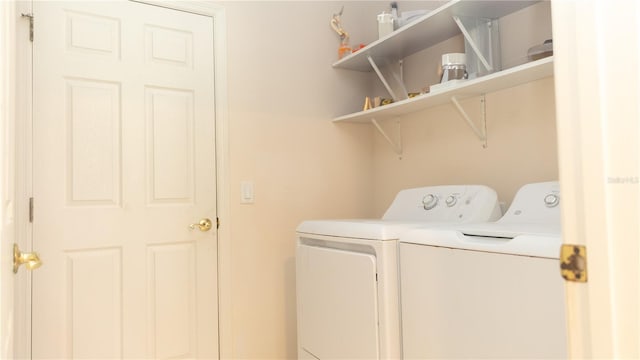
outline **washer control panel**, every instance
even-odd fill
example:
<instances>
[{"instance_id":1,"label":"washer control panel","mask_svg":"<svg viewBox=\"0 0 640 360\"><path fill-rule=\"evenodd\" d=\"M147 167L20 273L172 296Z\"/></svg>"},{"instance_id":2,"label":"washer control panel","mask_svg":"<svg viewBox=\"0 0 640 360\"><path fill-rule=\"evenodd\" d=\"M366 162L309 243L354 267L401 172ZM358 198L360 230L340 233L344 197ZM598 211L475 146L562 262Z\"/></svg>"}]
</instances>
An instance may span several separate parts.
<instances>
[{"instance_id":1,"label":"washer control panel","mask_svg":"<svg viewBox=\"0 0 640 360\"><path fill-rule=\"evenodd\" d=\"M533 183L525 185L519 189L513 200L511 205L500 222L503 223L533 223L560 224L560 211L561 199L558 182L543 182L541 183Z\"/></svg>"},{"instance_id":2,"label":"washer control panel","mask_svg":"<svg viewBox=\"0 0 640 360\"><path fill-rule=\"evenodd\" d=\"M497 195L493 189L480 185L446 185L402 190L398 194L382 219L386 220L409 221L450 222L485 221L496 221L501 215Z\"/></svg>"}]
</instances>

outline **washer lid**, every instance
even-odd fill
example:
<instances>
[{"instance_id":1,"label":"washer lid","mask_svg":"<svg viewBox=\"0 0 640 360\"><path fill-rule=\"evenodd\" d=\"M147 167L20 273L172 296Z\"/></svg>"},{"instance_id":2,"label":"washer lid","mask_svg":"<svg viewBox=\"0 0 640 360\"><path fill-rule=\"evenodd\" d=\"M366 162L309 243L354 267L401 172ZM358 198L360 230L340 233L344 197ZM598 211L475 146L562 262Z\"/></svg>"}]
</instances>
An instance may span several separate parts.
<instances>
[{"instance_id":1,"label":"washer lid","mask_svg":"<svg viewBox=\"0 0 640 360\"><path fill-rule=\"evenodd\" d=\"M504 238L513 238L522 235L551 236L560 236L561 232L561 228L560 224L554 223L547 224L535 223L515 223L500 222L496 223L462 224L454 227L464 235L473 236L478 236Z\"/></svg>"},{"instance_id":2,"label":"washer lid","mask_svg":"<svg viewBox=\"0 0 640 360\"><path fill-rule=\"evenodd\" d=\"M426 229L412 229L403 234L400 240L400 246L407 244L413 244L425 246L433 246L457 249L497 253L558 259L562 241L559 233L553 234L532 233L520 232L512 237L510 236L498 237L497 234L510 235L508 230L501 232L493 232L494 236L476 235L472 235L466 234L459 230L431 229Z\"/></svg>"}]
</instances>

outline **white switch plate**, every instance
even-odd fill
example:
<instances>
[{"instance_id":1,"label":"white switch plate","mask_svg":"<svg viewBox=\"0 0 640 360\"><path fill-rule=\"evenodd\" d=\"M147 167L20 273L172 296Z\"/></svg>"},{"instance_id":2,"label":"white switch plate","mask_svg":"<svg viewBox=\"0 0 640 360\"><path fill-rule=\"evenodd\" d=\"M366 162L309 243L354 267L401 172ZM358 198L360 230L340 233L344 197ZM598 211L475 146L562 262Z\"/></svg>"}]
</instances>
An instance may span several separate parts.
<instances>
[{"instance_id":1,"label":"white switch plate","mask_svg":"<svg viewBox=\"0 0 640 360\"><path fill-rule=\"evenodd\" d=\"M253 204L254 202L254 186L252 181L241 181L241 204Z\"/></svg>"}]
</instances>

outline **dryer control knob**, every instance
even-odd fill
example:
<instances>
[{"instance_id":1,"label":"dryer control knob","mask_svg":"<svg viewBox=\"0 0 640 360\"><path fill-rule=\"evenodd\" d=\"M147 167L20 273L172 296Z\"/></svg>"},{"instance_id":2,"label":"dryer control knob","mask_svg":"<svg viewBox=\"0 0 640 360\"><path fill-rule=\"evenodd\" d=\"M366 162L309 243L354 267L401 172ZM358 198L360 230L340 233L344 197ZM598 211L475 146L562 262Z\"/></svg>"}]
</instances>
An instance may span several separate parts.
<instances>
[{"instance_id":1,"label":"dryer control knob","mask_svg":"<svg viewBox=\"0 0 640 360\"><path fill-rule=\"evenodd\" d=\"M438 201L438 197L432 194L429 194L424 196L422 201L424 209L426 210L430 210L432 209L437 205Z\"/></svg>"},{"instance_id":2,"label":"dryer control knob","mask_svg":"<svg viewBox=\"0 0 640 360\"><path fill-rule=\"evenodd\" d=\"M450 195L446 198L445 202L448 207L452 207L457 203L457 199L455 195Z\"/></svg>"},{"instance_id":3,"label":"dryer control knob","mask_svg":"<svg viewBox=\"0 0 640 360\"><path fill-rule=\"evenodd\" d=\"M545 205L550 208L552 208L558 205L560 200L558 196L555 194L549 194L545 196L544 201Z\"/></svg>"}]
</instances>

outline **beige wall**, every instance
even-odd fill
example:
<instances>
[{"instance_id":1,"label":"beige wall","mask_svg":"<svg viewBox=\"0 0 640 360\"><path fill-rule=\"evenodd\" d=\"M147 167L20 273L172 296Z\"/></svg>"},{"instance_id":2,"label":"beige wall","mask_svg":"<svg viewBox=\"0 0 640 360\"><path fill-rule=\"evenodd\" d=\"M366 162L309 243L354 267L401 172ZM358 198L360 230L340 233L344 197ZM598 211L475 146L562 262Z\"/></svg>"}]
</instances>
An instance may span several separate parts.
<instances>
[{"instance_id":1,"label":"beige wall","mask_svg":"<svg viewBox=\"0 0 640 360\"><path fill-rule=\"evenodd\" d=\"M222 349L226 354L241 359L267 359L294 358L296 354L295 256L295 228L303 219L335 217L358 217L371 216L372 131L368 126L352 125L336 125L328 120L353 102L354 95L362 92L361 85L370 81L363 74L334 71L329 65L337 59L338 36L328 26L331 14L340 10L341 3L307 2L224 2L227 18L230 155L231 224L222 218L222 226L231 226L231 293L222 295L230 297L231 314L225 314L231 321L232 350ZM345 26L353 26L352 37L357 42L366 28L376 24L356 26L355 18L367 9L357 4L346 4L344 14ZM240 205L240 181L253 181L255 188L255 204Z\"/></svg>"},{"instance_id":2,"label":"beige wall","mask_svg":"<svg viewBox=\"0 0 640 360\"><path fill-rule=\"evenodd\" d=\"M529 182L556 180L558 175L554 106L553 80L549 78L486 95L486 108L488 147L484 149L479 140L452 105L443 105L404 117L401 123L404 150L401 160L392 150L381 136L376 134L374 156L374 196L376 215L380 217L399 189L414 187L444 184L485 184L495 189L498 193L500 200L509 203L520 186ZM473 117L477 119L480 104L478 98L462 103Z\"/></svg>"},{"instance_id":3,"label":"beige wall","mask_svg":"<svg viewBox=\"0 0 640 360\"><path fill-rule=\"evenodd\" d=\"M221 308L230 324L225 337L231 339L230 349L223 349L225 355L241 359L295 358L296 354L295 277L295 226L304 219L380 216L397 191L407 187L444 183L484 183L496 188L503 199L509 201L520 184L533 181L555 179L557 175L553 94L553 81L548 79L487 95L488 148L484 149L451 106L445 105L402 118L402 132L405 150L401 161L370 125L332 124L331 118L357 109L365 96L380 89L371 74L332 69L329 65L336 60L338 39L329 26L330 15L345 5L344 24L354 44L377 39L375 15L388 6L388 2L255 1L231 1L220 3L226 7L230 152L231 219L222 219L222 226L231 226L230 272L229 308ZM255 205L240 205L240 181L253 181L255 188ZM413 66L425 66L423 84L433 78L437 62L429 59L426 66L418 60L407 59L407 72ZM456 38L427 50L428 56L461 46L461 38ZM472 113L477 112L477 103L466 103Z\"/></svg>"},{"instance_id":4,"label":"beige wall","mask_svg":"<svg viewBox=\"0 0 640 360\"><path fill-rule=\"evenodd\" d=\"M557 180L558 171L555 121L555 103L553 78L548 78L486 95L486 112L488 139L488 147L484 149L481 143L451 104L444 105L399 118L404 150L400 160L380 134L375 135L373 158L374 207L376 216L381 216L398 191L405 188L431 185L473 183L488 185L497 191L500 199L508 205L519 187L529 182ZM503 18L500 22L503 67L507 68L526 62L526 55L529 48L551 38L550 7L549 1L541 3ZM429 48L405 60L405 77L408 91L413 91L438 82L437 70L441 53L464 51L464 40L460 35ZM480 122L480 97L462 102L474 121ZM393 136L397 136L394 119L386 123L385 127Z\"/></svg>"}]
</instances>

